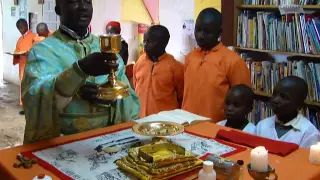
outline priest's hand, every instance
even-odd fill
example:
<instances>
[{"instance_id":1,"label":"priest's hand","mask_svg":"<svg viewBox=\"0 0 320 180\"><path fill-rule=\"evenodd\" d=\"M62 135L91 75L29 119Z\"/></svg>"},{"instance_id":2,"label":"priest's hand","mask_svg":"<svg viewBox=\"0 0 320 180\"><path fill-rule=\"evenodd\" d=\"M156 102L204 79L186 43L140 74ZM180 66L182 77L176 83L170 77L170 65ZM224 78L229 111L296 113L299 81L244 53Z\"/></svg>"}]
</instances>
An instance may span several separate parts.
<instances>
[{"instance_id":1,"label":"priest's hand","mask_svg":"<svg viewBox=\"0 0 320 180\"><path fill-rule=\"evenodd\" d=\"M99 99L98 96L99 92L98 87L98 85L93 83L87 83L81 87L80 88L80 95L82 98L83 99L93 104L110 104L111 102L112 101L103 100Z\"/></svg>"},{"instance_id":2,"label":"priest's hand","mask_svg":"<svg viewBox=\"0 0 320 180\"><path fill-rule=\"evenodd\" d=\"M78 64L82 71L86 74L90 76L97 76L109 74L111 71L112 70L117 70L118 66L118 64L111 63L110 61L114 61L117 60L117 56L114 54L109 54L97 52L92 54L78 61Z\"/></svg>"}]
</instances>

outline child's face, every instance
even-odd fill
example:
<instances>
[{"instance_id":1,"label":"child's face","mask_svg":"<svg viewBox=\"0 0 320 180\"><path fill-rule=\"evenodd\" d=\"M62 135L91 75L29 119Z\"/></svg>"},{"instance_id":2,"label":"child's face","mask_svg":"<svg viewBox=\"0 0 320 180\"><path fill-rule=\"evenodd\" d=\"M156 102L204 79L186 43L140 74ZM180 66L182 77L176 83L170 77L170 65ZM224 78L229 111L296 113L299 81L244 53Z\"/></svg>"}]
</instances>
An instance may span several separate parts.
<instances>
[{"instance_id":1,"label":"child's face","mask_svg":"<svg viewBox=\"0 0 320 180\"><path fill-rule=\"evenodd\" d=\"M195 38L197 43L200 48L207 51L212 49L217 43L221 32L216 30L220 28L218 28L216 23L214 23L215 18L208 15L199 15L199 16L197 19L195 27Z\"/></svg>"},{"instance_id":2,"label":"child's face","mask_svg":"<svg viewBox=\"0 0 320 180\"><path fill-rule=\"evenodd\" d=\"M162 43L161 42L157 37L151 35L153 34L151 33L148 31L148 32L144 34L144 49L146 53L149 57L153 57L153 56L157 57L161 55L161 54L164 50L165 49L165 45Z\"/></svg>"},{"instance_id":3,"label":"child's face","mask_svg":"<svg viewBox=\"0 0 320 180\"><path fill-rule=\"evenodd\" d=\"M224 109L225 117L228 121L233 120L244 119L250 111L249 103L243 100L241 91L235 90L233 91L228 93L225 100L225 105Z\"/></svg>"},{"instance_id":4,"label":"child's face","mask_svg":"<svg viewBox=\"0 0 320 180\"><path fill-rule=\"evenodd\" d=\"M22 35L24 35L28 30L28 24L26 23L21 23L17 25L17 28L21 34Z\"/></svg>"},{"instance_id":5,"label":"child's face","mask_svg":"<svg viewBox=\"0 0 320 180\"><path fill-rule=\"evenodd\" d=\"M287 115L291 113L295 113L300 107L300 105L304 102L300 102L300 96L298 92L296 92L295 87L293 82L292 82L285 81L281 83L278 83L274 89L273 94L270 100L270 104L273 111L276 115Z\"/></svg>"}]
</instances>

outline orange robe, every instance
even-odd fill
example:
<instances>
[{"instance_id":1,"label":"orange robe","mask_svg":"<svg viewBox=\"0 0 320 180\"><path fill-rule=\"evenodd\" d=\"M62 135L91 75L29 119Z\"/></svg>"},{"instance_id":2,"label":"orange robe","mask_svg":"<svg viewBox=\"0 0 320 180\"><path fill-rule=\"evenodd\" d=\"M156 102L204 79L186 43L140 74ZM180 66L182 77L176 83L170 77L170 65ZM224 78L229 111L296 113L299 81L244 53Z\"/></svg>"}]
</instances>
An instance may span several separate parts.
<instances>
[{"instance_id":1,"label":"orange robe","mask_svg":"<svg viewBox=\"0 0 320 180\"><path fill-rule=\"evenodd\" d=\"M211 118L214 123L225 119L224 116L224 101L227 93L231 87L240 84L245 84L251 87L250 74L249 70L246 65L245 61L241 59L241 57L234 52L230 50L221 43L220 43L209 52L202 51L198 48L190 53L186 56L185 73L185 81L184 95L182 109L206 117Z\"/></svg>"},{"instance_id":2,"label":"orange robe","mask_svg":"<svg viewBox=\"0 0 320 180\"><path fill-rule=\"evenodd\" d=\"M181 108L182 98L183 98L184 76L184 68L183 64L175 60L173 56L167 53L159 57L158 62L152 62L145 53L142 55L134 66L133 73L133 81L135 88L135 90L139 98L140 104L140 118L151 115L151 114L155 114L161 111L170 110Z\"/></svg>"},{"instance_id":3,"label":"orange robe","mask_svg":"<svg viewBox=\"0 0 320 180\"><path fill-rule=\"evenodd\" d=\"M33 44L36 44L41 41L45 39L46 37L41 36L37 35L33 38ZM48 37L53 34L54 31L50 31Z\"/></svg>"},{"instance_id":4,"label":"orange robe","mask_svg":"<svg viewBox=\"0 0 320 180\"><path fill-rule=\"evenodd\" d=\"M33 38L36 36L30 29L26 34L20 37L17 42L15 51L13 52L17 53L21 52L25 52L29 51L32 47L33 43ZM14 57L13 62L14 65L19 64L19 77L20 81L22 81L25 67L26 65L27 59L27 55L22 55L17 58ZM21 90L20 93L20 105L22 105L21 96Z\"/></svg>"}]
</instances>

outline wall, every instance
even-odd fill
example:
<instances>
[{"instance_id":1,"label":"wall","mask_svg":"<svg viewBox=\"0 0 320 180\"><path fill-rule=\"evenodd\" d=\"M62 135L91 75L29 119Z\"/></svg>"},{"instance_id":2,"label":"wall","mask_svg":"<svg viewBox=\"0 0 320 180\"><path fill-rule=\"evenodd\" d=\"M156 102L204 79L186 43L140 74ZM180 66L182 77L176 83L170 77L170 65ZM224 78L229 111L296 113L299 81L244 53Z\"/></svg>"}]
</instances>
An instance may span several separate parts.
<instances>
[{"instance_id":1,"label":"wall","mask_svg":"<svg viewBox=\"0 0 320 180\"><path fill-rule=\"evenodd\" d=\"M3 44L1 41L0 46L0 87L3 87ZM3 22L2 18L3 14L2 9L2 1L0 1L0 12L1 10L0 15L0 38L2 41L3 37Z\"/></svg>"},{"instance_id":2,"label":"wall","mask_svg":"<svg viewBox=\"0 0 320 180\"><path fill-rule=\"evenodd\" d=\"M2 0L2 6L3 4L2 12L3 10L3 15L2 19L5 26L5 28L3 28L3 52L13 52L15 48L17 40L21 36L19 32L16 28L16 22L19 18L19 6L15 6L16 8L16 14L15 16L11 16L11 7L14 7L14 0ZM19 78L19 74L18 65L14 66L13 67L12 60L12 56L4 54L3 53L3 58L0 59L3 60L3 72L3 76L4 80L18 85L20 84ZM26 7L28 12L38 12L38 17L39 23L42 19L42 7L38 2L37 0L27 0L26 3ZM0 68L0 74L2 72L2 68Z\"/></svg>"},{"instance_id":3,"label":"wall","mask_svg":"<svg viewBox=\"0 0 320 180\"><path fill-rule=\"evenodd\" d=\"M19 18L19 14L18 7L16 7L16 16L11 16L11 9L14 5L14 4L13 0L2 0L3 6L3 23L5 26L5 28L3 28L3 51L6 52L13 52L15 48L16 42L20 36L20 34L16 27L15 21L16 22ZM18 85L19 83L19 78L18 64L17 66L13 66L12 61L12 56L4 54L3 57L3 67L4 69L3 74L4 80Z\"/></svg>"},{"instance_id":4,"label":"wall","mask_svg":"<svg viewBox=\"0 0 320 180\"><path fill-rule=\"evenodd\" d=\"M112 0L93 0L94 10L93 18L92 19L91 23L92 29L92 33L96 35L100 35L105 33L105 28L106 24L110 21L120 21L121 17L121 1L119 0L116 1ZM128 22L121 22L122 30L121 34L124 39L125 39L129 46L129 58L128 62L134 61L136 60L138 43L137 40L137 25L136 23Z\"/></svg>"},{"instance_id":5,"label":"wall","mask_svg":"<svg viewBox=\"0 0 320 180\"><path fill-rule=\"evenodd\" d=\"M182 62L184 62L184 57L181 52L182 32L183 20L193 19L194 17L194 0L160 0L159 6L160 10L160 24L165 26L169 29L170 35L170 40L166 50L167 50L167 52L171 54L178 60Z\"/></svg>"},{"instance_id":6,"label":"wall","mask_svg":"<svg viewBox=\"0 0 320 180\"><path fill-rule=\"evenodd\" d=\"M193 19L194 13L194 0L160 0L159 4L160 12L159 16L160 18L160 23L168 28L170 32L171 36L170 41L167 47L167 52L175 56L176 59L183 61L184 58L180 52L181 48L180 42L181 44L182 21L185 19ZM119 22L121 18L121 1L107 0L93 0L94 8L94 12L93 19L91 23L92 27L92 33L98 35L104 33L104 28L107 22L114 20ZM128 22L122 22L122 34L124 39L128 42L129 46L129 62L136 60L136 56L138 44L137 35L137 24Z\"/></svg>"}]
</instances>

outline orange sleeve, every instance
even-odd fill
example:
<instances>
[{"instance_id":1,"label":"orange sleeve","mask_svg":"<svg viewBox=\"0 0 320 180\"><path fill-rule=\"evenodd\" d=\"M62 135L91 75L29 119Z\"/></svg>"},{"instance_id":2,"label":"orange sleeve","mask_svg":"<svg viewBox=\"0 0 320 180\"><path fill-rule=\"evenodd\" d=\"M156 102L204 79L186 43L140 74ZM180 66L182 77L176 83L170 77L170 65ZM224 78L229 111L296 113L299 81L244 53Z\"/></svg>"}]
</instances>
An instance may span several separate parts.
<instances>
[{"instance_id":1,"label":"orange sleeve","mask_svg":"<svg viewBox=\"0 0 320 180\"><path fill-rule=\"evenodd\" d=\"M177 94L178 101L181 108L183 98L184 86L184 65L180 62L176 61L175 63L174 72L174 79L175 87Z\"/></svg>"},{"instance_id":2,"label":"orange sleeve","mask_svg":"<svg viewBox=\"0 0 320 180\"><path fill-rule=\"evenodd\" d=\"M135 90L136 88L136 73L137 69L136 71L137 67L137 63L135 63L133 67L133 85Z\"/></svg>"},{"instance_id":3,"label":"orange sleeve","mask_svg":"<svg viewBox=\"0 0 320 180\"><path fill-rule=\"evenodd\" d=\"M189 54L185 57L184 70L185 72L187 67L188 66L188 62L190 57L190 54Z\"/></svg>"},{"instance_id":4,"label":"orange sleeve","mask_svg":"<svg viewBox=\"0 0 320 180\"><path fill-rule=\"evenodd\" d=\"M20 58L20 56L13 56L13 65L15 65L19 64ZM19 38L16 44L16 47L14 53L19 52L20 51L19 46L20 40L19 42L20 38Z\"/></svg>"},{"instance_id":5,"label":"orange sleeve","mask_svg":"<svg viewBox=\"0 0 320 180\"><path fill-rule=\"evenodd\" d=\"M234 64L232 64L228 71L227 75L229 82L231 86L231 87L240 84L244 84L250 86L248 87L252 87L251 82L250 73L248 68L244 60L239 57L237 57L236 56L237 60Z\"/></svg>"}]
</instances>

